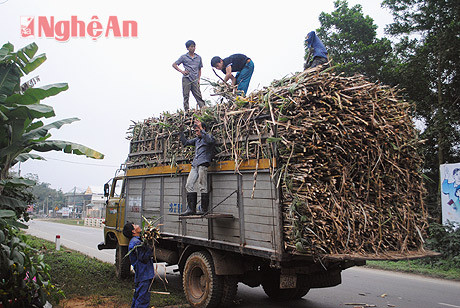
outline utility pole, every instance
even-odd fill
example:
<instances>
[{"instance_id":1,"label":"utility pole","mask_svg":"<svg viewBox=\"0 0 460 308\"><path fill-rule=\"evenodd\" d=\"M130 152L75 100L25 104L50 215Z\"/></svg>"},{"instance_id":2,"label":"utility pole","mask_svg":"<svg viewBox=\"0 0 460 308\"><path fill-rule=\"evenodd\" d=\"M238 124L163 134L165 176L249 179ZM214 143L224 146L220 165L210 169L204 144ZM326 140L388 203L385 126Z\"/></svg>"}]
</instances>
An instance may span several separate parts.
<instances>
[{"instance_id":1,"label":"utility pole","mask_svg":"<svg viewBox=\"0 0 460 308\"><path fill-rule=\"evenodd\" d=\"M46 209L46 215L50 214L49 213L49 208L48 206L49 200L50 197L51 199L51 195L49 195L47 196Z\"/></svg>"},{"instance_id":2,"label":"utility pole","mask_svg":"<svg viewBox=\"0 0 460 308\"><path fill-rule=\"evenodd\" d=\"M76 206L75 196L76 192L76 186L74 186L73 199L73 209L75 213L75 218L79 218L78 217Z\"/></svg>"}]
</instances>

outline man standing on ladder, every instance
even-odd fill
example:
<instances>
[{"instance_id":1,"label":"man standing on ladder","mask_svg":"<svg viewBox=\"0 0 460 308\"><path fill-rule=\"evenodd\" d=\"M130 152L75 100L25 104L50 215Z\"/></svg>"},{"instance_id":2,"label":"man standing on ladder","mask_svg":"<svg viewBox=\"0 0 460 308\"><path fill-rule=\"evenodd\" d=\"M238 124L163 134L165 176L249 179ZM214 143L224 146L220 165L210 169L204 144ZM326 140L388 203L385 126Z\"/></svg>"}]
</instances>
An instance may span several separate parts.
<instances>
[{"instance_id":1,"label":"man standing on ladder","mask_svg":"<svg viewBox=\"0 0 460 308\"><path fill-rule=\"evenodd\" d=\"M191 170L188 176L186 184L187 198L187 208L185 212L180 214L182 216L187 216L196 214L203 215L208 211L209 203L209 195L207 189L207 170L212 160L214 151L215 139L211 134L206 132L206 124L196 119L194 126L196 137L189 140L186 139L182 130L180 133L180 137L181 141L184 146L195 146L195 155L192 163ZM199 190L201 193L201 212L196 213L197 197L197 192L194 191L194 186L198 180Z\"/></svg>"}]
</instances>

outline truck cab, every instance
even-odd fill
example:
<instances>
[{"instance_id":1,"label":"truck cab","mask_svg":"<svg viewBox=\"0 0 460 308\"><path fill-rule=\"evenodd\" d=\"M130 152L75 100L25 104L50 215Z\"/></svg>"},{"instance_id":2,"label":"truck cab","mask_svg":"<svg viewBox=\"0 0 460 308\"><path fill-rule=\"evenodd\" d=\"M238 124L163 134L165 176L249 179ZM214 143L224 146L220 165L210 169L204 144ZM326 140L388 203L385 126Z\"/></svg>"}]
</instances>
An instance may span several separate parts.
<instances>
[{"instance_id":1,"label":"truck cab","mask_svg":"<svg viewBox=\"0 0 460 308\"><path fill-rule=\"evenodd\" d=\"M115 264L116 274L118 278L123 279L129 277L130 273L130 266L128 258L124 258L128 251L129 240L121 233L125 222L125 176L118 176L112 179L111 186L107 182L104 186L104 196L107 198L106 203L106 216L104 230L104 241L98 245L98 250L107 249L116 249L115 260Z\"/></svg>"}]
</instances>

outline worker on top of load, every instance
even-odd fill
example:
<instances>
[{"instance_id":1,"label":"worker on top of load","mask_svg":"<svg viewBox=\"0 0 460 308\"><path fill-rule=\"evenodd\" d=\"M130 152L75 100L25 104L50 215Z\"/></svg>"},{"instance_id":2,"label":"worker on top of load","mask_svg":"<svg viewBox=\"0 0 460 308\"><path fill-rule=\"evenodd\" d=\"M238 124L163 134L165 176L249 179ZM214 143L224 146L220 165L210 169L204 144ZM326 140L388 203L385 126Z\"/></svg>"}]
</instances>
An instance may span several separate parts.
<instances>
[{"instance_id":1,"label":"worker on top of load","mask_svg":"<svg viewBox=\"0 0 460 308\"><path fill-rule=\"evenodd\" d=\"M202 97L200 89L201 68L203 67L202 60L200 56L195 53L196 43L192 40L190 40L185 43L188 53L180 56L179 59L172 64L173 68L180 72L183 76L182 77L183 101L185 111L189 111L189 101L190 91L191 91L197 102L200 108L205 106L205 103ZM184 68L184 71L178 66L182 64Z\"/></svg>"},{"instance_id":2,"label":"worker on top of load","mask_svg":"<svg viewBox=\"0 0 460 308\"><path fill-rule=\"evenodd\" d=\"M323 64L328 62L328 55L327 51L325 47L314 31L310 31L312 32L308 33L305 41L307 46L310 50L309 51L309 55L305 64L305 68L312 68ZM310 57L313 59L310 61Z\"/></svg>"},{"instance_id":3,"label":"worker on top of load","mask_svg":"<svg viewBox=\"0 0 460 308\"><path fill-rule=\"evenodd\" d=\"M198 180L199 190L201 193L201 212L198 212L199 215L204 215L208 211L209 201L209 195L207 189L207 174L208 168L212 160L214 152L215 139L211 134L206 132L206 125L197 119L194 124L194 128L196 136L194 139L187 140L182 130L181 129L180 136L181 141L184 146L195 146L195 155L191 165L191 170L188 176L186 184L187 198L187 208L185 212L181 214L181 216L196 215L197 196L197 192L194 191L194 186Z\"/></svg>"},{"instance_id":4,"label":"worker on top of load","mask_svg":"<svg viewBox=\"0 0 460 308\"><path fill-rule=\"evenodd\" d=\"M250 58L245 55L241 54L234 54L224 59L219 58L221 57L216 56L211 59L211 66L217 69L222 71L225 75L224 82L226 82L230 79L233 85L238 85L237 90L243 93L243 95L246 95L249 85L254 69L254 63ZM236 77L232 75L232 72L237 72Z\"/></svg>"}]
</instances>

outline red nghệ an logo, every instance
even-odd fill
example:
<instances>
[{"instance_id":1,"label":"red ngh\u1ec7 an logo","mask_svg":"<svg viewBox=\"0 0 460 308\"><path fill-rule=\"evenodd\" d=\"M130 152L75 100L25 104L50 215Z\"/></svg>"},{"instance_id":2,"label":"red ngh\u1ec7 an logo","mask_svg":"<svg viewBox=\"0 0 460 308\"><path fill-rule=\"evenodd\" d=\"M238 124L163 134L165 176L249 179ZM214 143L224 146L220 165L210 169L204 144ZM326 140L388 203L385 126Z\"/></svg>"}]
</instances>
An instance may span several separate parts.
<instances>
[{"instance_id":1,"label":"red ngh\u1ec7 an logo","mask_svg":"<svg viewBox=\"0 0 460 308\"><path fill-rule=\"evenodd\" d=\"M34 17L24 16L22 18L21 16L20 23L21 37L25 38L30 37L34 37Z\"/></svg>"},{"instance_id":2,"label":"red ngh\u1ec7 an logo","mask_svg":"<svg viewBox=\"0 0 460 308\"><path fill-rule=\"evenodd\" d=\"M132 20L119 20L117 16L109 16L106 23L102 23L97 16L93 16L89 22L79 20L77 16L71 16L70 20L62 20L56 21L54 16L46 17L48 16L22 16L20 20L21 32L21 37L26 38L32 37L47 38L53 38L59 42L63 42L67 41L71 38L80 38L91 37L93 41L101 37L134 38L138 38L138 25L136 21Z\"/></svg>"}]
</instances>

